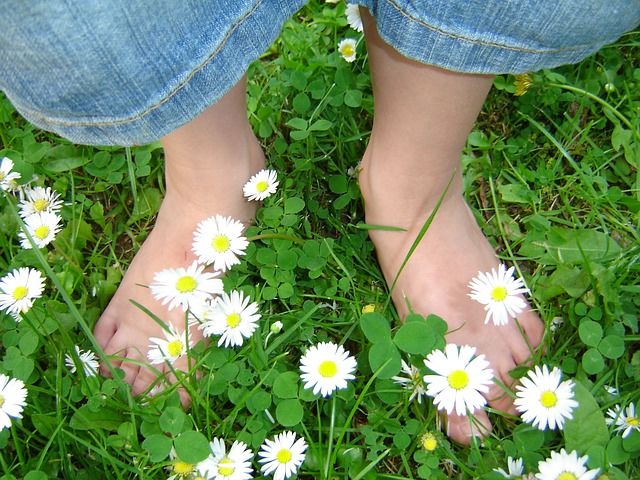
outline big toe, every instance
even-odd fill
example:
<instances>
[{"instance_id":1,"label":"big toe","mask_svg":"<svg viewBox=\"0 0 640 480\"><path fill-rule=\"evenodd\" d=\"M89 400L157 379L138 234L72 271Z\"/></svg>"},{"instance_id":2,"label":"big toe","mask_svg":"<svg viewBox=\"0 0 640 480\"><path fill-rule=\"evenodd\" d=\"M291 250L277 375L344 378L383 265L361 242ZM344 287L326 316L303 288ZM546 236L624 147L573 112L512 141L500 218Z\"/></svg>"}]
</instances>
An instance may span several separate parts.
<instances>
[{"instance_id":1,"label":"big toe","mask_svg":"<svg viewBox=\"0 0 640 480\"><path fill-rule=\"evenodd\" d=\"M454 441L463 445L467 445L471 443L473 437L482 438L486 437L492 430L492 425L485 411L480 410L469 416L458 415L454 413L448 415L445 421L447 426L446 431L448 436Z\"/></svg>"}]
</instances>

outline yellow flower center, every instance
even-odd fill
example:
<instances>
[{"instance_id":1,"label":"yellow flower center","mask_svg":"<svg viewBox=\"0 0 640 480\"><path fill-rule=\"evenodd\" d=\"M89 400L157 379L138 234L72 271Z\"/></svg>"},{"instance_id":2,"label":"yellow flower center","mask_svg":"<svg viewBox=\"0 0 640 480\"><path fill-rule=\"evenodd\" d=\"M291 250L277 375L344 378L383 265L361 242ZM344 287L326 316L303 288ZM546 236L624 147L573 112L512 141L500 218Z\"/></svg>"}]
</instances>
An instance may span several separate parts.
<instances>
[{"instance_id":1,"label":"yellow flower center","mask_svg":"<svg viewBox=\"0 0 640 480\"><path fill-rule=\"evenodd\" d=\"M375 305L373 304L366 304L362 309L362 313L370 313L375 312Z\"/></svg>"},{"instance_id":2,"label":"yellow flower center","mask_svg":"<svg viewBox=\"0 0 640 480\"><path fill-rule=\"evenodd\" d=\"M227 457L224 457L218 464L218 473L223 476L231 476L235 470L235 466L233 461Z\"/></svg>"},{"instance_id":3,"label":"yellow flower center","mask_svg":"<svg viewBox=\"0 0 640 480\"><path fill-rule=\"evenodd\" d=\"M1 394L0 396L0 408L2 407L5 401L4 397Z\"/></svg>"},{"instance_id":4,"label":"yellow flower center","mask_svg":"<svg viewBox=\"0 0 640 480\"><path fill-rule=\"evenodd\" d=\"M319 365L318 372L321 376L325 378L329 378L333 377L337 374L338 370L337 366L335 362L331 360L325 360Z\"/></svg>"},{"instance_id":5,"label":"yellow flower center","mask_svg":"<svg viewBox=\"0 0 640 480\"><path fill-rule=\"evenodd\" d=\"M193 464L189 464L185 462L180 461L176 461L173 465L173 472L179 475L184 475L188 474L193 473L194 469L194 465Z\"/></svg>"},{"instance_id":6,"label":"yellow flower center","mask_svg":"<svg viewBox=\"0 0 640 480\"><path fill-rule=\"evenodd\" d=\"M506 298L508 293L506 288L502 286L497 286L492 289L491 296L492 300L499 302L504 301Z\"/></svg>"},{"instance_id":7,"label":"yellow flower center","mask_svg":"<svg viewBox=\"0 0 640 480\"><path fill-rule=\"evenodd\" d=\"M33 203L33 207L36 212L41 212L46 210L49 204L49 202L45 199L36 199Z\"/></svg>"},{"instance_id":8,"label":"yellow flower center","mask_svg":"<svg viewBox=\"0 0 640 480\"><path fill-rule=\"evenodd\" d=\"M352 44L348 43L342 46L340 50L342 55L346 57L354 56L355 50Z\"/></svg>"},{"instance_id":9,"label":"yellow flower center","mask_svg":"<svg viewBox=\"0 0 640 480\"><path fill-rule=\"evenodd\" d=\"M427 451L431 452L435 450L437 448L438 444L436 437L431 433L426 433L422 438L422 447Z\"/></svg>"},{"instance_id":10,"label":"yellow flower center","mask_svg":"<svg viewBox=\"0 0 640 480\"><path fill-rule=\"evenodd\" d=\"M634 427L636 427L640 426L640 420L636 417L630 417L632 416L628 417L627 416L626 421L627 425Z\"/></svg>"},{"instance_id":11,"label":"yellow flower center","mask_svg":"<svg viewBox=\"0 0 640 480\"><path fill-rule=\"evenodd\" d=\"M183 349L183 345L181 341L179 340L175 340L170 342L167 344L167 352L169 356L173 357L177 357L181 355Z\"/></svg>"},{"instance_id":12,"label":"yellow flower center","mask_svg":"<svg viewBox=\"0 0 640 480\"><path fill-rule=\"evenodd\" d=\"M188 276L183 276L178 279L175 286L179 293L188 293L194 291L197 286L197 282L195 278Z\"/></svg>"},{"instance_id":13,"label":"yellow flower center","mask_svg":"<svg viewBox=\"0 0 640 480\"><path fill-rule=\"evenodd\" d=\"M240 314L236 313L232 313L227 316L226 322L227 320L227 325L231 328L235 328L239 325L241 321L241 317Z\"/></svg>"},{"instance_id":14,"label":"yellow flower center","mask_svg":"<svg viewBox=\"0 0 640 480\"><path fill-rule=\"evenodd\" d=\"M565 472L567 471L563 472L555 479L558 480L577 480L577 479L576 475L570 472Z\"/></svg>"},{"instance_id":15,"label":"yellow flower center","mask_svg":"<svg viewBox=\"0 0 640 480\"><path fill-rule=\"evenodd\" d=\"M467 373L463 370L454 370L448 377L448 382L451 388L456 390L460 390L466 387L469 383L469 377Z\"/></svg>"},{"instance_id":16,"label":"yellow flower center","mask_svg":"<svg viewBox=\"0 0 640 480\"><path fill-rule=\"evenodd\" d=\"M289 462L292 458L292 454L290 450L282 448L277 454L276 457L279 462L283 464L285 464Z\"/></svg>"},{"instance_id":17,"label":"yellow flower center","mask_svg":"<svg viewBox=\"0 0 640 480\"><path fill-rule=\"evenodd\" d=\"M215 251L219 253L223 253L227 251L230 246L230 242L229 238L225 235L219 234L214 237L211 243L212 247Z\"/></svg>"},{"instance_id":18,"label":"yellow flower center","mask_svg":"<svg viewBox=\"0 0 640 480\"><path fill-rule=\"evenodd\" d=\"M548 390L543 392L540 397L540 403L546 408L550 408L554 407L557 403L558 398L554 392Z\"/></svg>"},{"instance_id":19,"label":"yellow flower center","mask_svg":"<svg viewBox=\"0 0 640 480\"><path fill-rule=\"evenodd\" d=\"M4 180L6 176L5 172L1 171L0 172L0 182Z\"/></svg>"},{"instance_id":20,"label":"yellow flower center","mask_svg":"<svg viewBox=\"0 0 640 480\"><path fill-rule=\"evenodd\" d=\"M43 240L49 235L49 231L50 231L49 227L45 225L41 225L34 230L34 236L39 239Z\"/></svg>"},{"instance_id":21,"label":"yellow flower center","mask_svg":"<svg viewBox=\"0 0 640 480\"><path fill-rule=\"evenodd\" d=\"M23 286L19 286L14 289L12 296L16 301L21 300L26 297L28 293L28 289Z\"/></svg>"},{"instance_id":22,"label":"yellow flower center","mask_svg":"<svg viewBox=\"0 0 640 480\"><path fill-rule=\"evenodd\" d=\"M267 181L263 180L256 183L256 190L261 193L267 190L267 189L269 185Z\"/></svg>"}]
</instances>

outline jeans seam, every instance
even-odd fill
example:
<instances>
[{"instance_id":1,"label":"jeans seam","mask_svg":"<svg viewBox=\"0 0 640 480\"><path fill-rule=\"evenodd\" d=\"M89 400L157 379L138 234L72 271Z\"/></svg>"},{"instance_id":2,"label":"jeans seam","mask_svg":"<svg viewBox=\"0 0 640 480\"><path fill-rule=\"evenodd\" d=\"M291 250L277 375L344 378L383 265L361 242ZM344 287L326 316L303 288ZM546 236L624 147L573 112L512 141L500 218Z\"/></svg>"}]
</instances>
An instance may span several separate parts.
<instances>
[{"instance_id":1,"label":"jeans seam","mask_svg":"<svg viewBox=\"0 0 640 480\"><path fill-rule=\"evenodd\" d=\"M50 118L42 115L28 108L19 108L26 113L42 119L50 125L55 125L73 127L83 127L118 126L128 124L139 120L156 110L169 101L183 89L190 82L193 77L207 66L219 53L224 47L232 35L245 20L255 12L263 0L257 0L253 7L248 11L233 24L217 48L206 57L201 63L191 70L187 77L163 98L143 111L131 116L117 120L103 121L73 121Z\"/></svg>"},{"instance_id":2,"label":"jeans seam","mask_svg":"<svg viewBox=\"0 0 640 480\"><path fill-rule=\"evenodd\" d=\"M383 0L397 10L403 16L409 20L418 24L439 35L445 36L456 40L460 40L479 45L519 52L534 54L551 54L559 52L577 51L586 48L586 46L575 46L568 48L563 48L542 50L517 47L489 41L470 38L463 35L450 32L434 26L418 18L412 16L393 0Z\"/></svg>"}]
</instances>

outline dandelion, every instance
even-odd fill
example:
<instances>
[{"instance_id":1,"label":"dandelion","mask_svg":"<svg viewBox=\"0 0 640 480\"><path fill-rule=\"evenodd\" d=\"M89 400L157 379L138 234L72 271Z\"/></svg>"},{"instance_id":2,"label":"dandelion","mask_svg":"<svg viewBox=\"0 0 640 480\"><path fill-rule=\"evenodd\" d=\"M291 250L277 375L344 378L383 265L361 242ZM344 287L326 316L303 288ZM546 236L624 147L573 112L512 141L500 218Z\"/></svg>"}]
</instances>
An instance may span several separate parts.
<instances>
[{"instance_id":1,"label":"dandelion","mask_svg":"<svg viewBox=\"0 0 640 480\"><path fill-rule=\"evenodd\" d=\"M513 459L510 455L507 460L508 468L508 472L501 468L495 468L492 470L502 475L504 478L511 479L521 478L523 474L523 458Z\"/></svg>"},{"instance_id":2,"label":"dandelion","mask_svg":"<svg viewBox=\"0 0 640 480\"><path fill-rule=\"evenodd\" d=\"M240 346L244 343L244 338L249 338L254 333L258 326L257 323L261 316L258 312L258 305L254 302L250 303L250 298L245 296L241 291L233 291L228 296L225 292L212 304L211 319L206 321L200 326L205 336L221 335L217 346Z\"/></svg>"},{"instance_id":3,"label":"dandelion","mask_svg":"<svg viewBox=\"0 0 640 480\"><path fill-rule=\"evenodd\" d=\"M191 339L187 343L187 330L180 334L173 325L169 325L169 331L163 330L164 338L152 337L148 338L151 343L147 356L151 364L162 364L166 362L172 364L179 358L187 354L187 349L192 347Z\"/></svg>"},{"instance_id":4,"label":"dandelion","mask_svg":"<svg viewBox=\"0 0 640 480\"><path fill-rule=\"evenodd\" d=\"M38 270L26 267L22 267L12 271L0 279L0 310L12 315L16 321L20 321L20 314L29 311L33 304L34 300L41 297L44 289L44 279L42 275Z\"/></svg>"},{"instance_id":5,"label":"dandelion","mask_svg":"<svg viewBox=\"0 0 640 480\"><path fill-rule=\"evenodd\" d=\"M168 304L169 311L179 305L184 312L192 306L198 305L223 291L223 285L221 280L217 278L218 273L203 272L205 267L194 261L189 267L185 268L166 269L156 273L150 288L152 295L164 305Z\"/></svg>"},{"instance_id":6,"label":"dandelion","mask_svg":"<svg viewBox=\"0 0 640 480\"><path fill-rule=\"evenodd\" d=\"M616 405L613 409L609 409L607 412L608 419L607 417L606 421L608 425L615 425L614 432L622 432L622 438L625 438L629 436L633 430L640 431L640 420L636 414L635 404L631 403L626 408L626 412L620 405Z\"/></svg>"},{"instance_id":7,"label":"dandelion","mask_svg":"<svg viewBox=\"0 0 640 480\"><path fill-rule=\"evenodd\" d=\"M507 270L503 264L499 264L497 273L494 267L490 272L484 273L479 271L478 276L474 277L468 285L471 290L470 297L483 305L486 312L485 325L491 319L495 325L506 325L510 318L514 318L525 309L526 304L519 294L529 292L521 279L514 279L513 274L515 267L511 267Z\"/></svg>"},{"instance_id":8,"label":"dandelion","mask_svg":"<svg viewBox=\"0 0 640 480\"><path fill-rule=\"evenodd\" d=\"M96 376L99 365L95 353L89 350L83 352L77 345L74 347L76 355L86 377ZM72 374L76 373L76 364L72 356L68 352L65 356L65 364L69 369Z\"/></svg>"},{"instance_id":9,"label":"dandelion","mask_svg":"<svg viewBox=\"0 0 640 480\"><path fill-rule=\"evenodd\" d=\"M14 166L14 162L10 159L8 157L4 157L0 163L0 189L7 191L13 191L17 189L17 180L21 177L20 173L11 171Z\"/></svg>"},{"instance_id":10,"label":"dandelion","mask_svg":"<svg viewBox=\"0 0 640 480\"><path fill-rule=\"evenodd\" d=\"M287 431L275 436L273 440L266 439L257 455L261 458L257 461L262 464L261 471L263 475L273 475L274 480L282 480L287 479L296 474L298 469L305 459L305 452L307 448L307 444L303 438L297 438L296 434L290 431Z\"/></svg>"},{"instance_id":11,"label":"dandelion","mask_svg":"<svg viewBox=\"0 0 640 480\"><path fill-rule=\"evenodd\" d=\"M0 431L11 426L11 418L22 418L22 412L26 404L27 391L24 384L21 380L9 377L0 373Z\"/></svg>"},{"instance_id":12,"label":"dandelion","mask_svg":"<svg viewBox=\"0 0 640 480\"><path fill-rule=\"evenodd\" d=\"M344 60L350 63L356 59L356 40L350 38L346 38L339 42L338 47L339 52L342 56Z\"/></svg>"},{"instance_id":13,"label":"dandelion","mask_svg":"<svg viewBox=\"0 0 640 480\"><path fill-rule=\"evenodd\" d=\"M434 434L430 432L426 432L421 438L420 442L422 447L426 451L431 452L435 451L438 446L438 442L437 438Z\"/></svg>"},{"instance_id":14,"label":"dandelion","mask_svg":"<svg viewBox=\"0 0 640 480\"><path fill-rule=\"evenodd\" d=\"M516 386L516 399L513 403L519 412L523 413L522 420L544 431L548 427L552 429L562 429L565 419L572 419L572 410L578 406L578 402L574 400L574 394L573 390L574 384L572 380L561 382L562 372L555 366L550 373L547 366L543 365L542 369L538 366L521 379L521 385Z\"/></svg>"},{"instance_id":15,"label":"dandelion","mask_svg":"<svg viewBox=\"0 0 640 480\"><path fill-rule=\"evenodd\" d=\"M551 451L551 457L538 463L538 468L539 472L534 476L540 480L593 480L597 475L600 469L596 469L587 471L586 464L588 460L588 456L578 457L577 451L573 451L569 454L563 449L559 452Z\"/></svg>"},{"instance_id":16,"label":"dandelion","mask_svg":"<svg viewBox=\"0 0 640 480\"><path fill-rule=\"evenodd\" d=\"M215 270L224 272L236 264L240 264L239 256L243 256L248 245L247 239L242 235L243 227L242 223L229 217L224 217L220 215L216 215L199 223L195 232L192 250L198 257L198 262L208 265L212 265Z\"/></svg>"},{"instance_id":17,"label":"dandelion","mask_svg":"<svg viewBox=\"0 0 640 480\"><path fill-rule=\"evenodd\" d=\"M215 437L210 444L211 453L208 458L198 464L198 469L199 473L209 479L218 480L248 480L252 478L252 474L251 460L253 456L253 452L249 449L245 443L237 441L233 443L228 454L223 440Z\"/></svg>"},{"instance_id":18,"label":"dandelion","mask_svg":"<svg viewBox=\"0 0 640 480\"><path fill-rule=\"evenodd\" d=\"M243 195L250 200L261 201L275 193L279 183L277 180L277 171L264 169L251 177L249 181L243 186Z\"/></svg>"},{"instance_id":19,"label":"dandelion","mask_svg":"<svg viewBox=\"0 0 640 480\"><path fill-rule=\"evenodd\" d=\"M30 215L24 219L26 230L31 237L37 248L41 248L45 247L54 240L61 227L61 217L55 213L46 211ZM19 231L19 237L22 248L27 249L31 249L32 245L27 235L24 231Z\"/></svg>"},{"instance_id":20,"label":"dandelion","mask_svg":"<svg viewBox=\"0 0 640 480\"><path fill-rule=\"evenodd\" d=\"M429 354L424 361L425 366L437 374L424 376L424 381L427 385L426 395L434 397L434 404L440 410L445 410L449 415L455 408L456 414L463 415L474 412L486 404L486 400L480 393L487 393L493 377L493 370L488 368L489 364L484 355L479 355L474 358L476 348L466 345L459 347L454 344L447 344L444 351L437 350Z\"/></svg>"},{"instance_id":21,"label":"dandelion","mask_svg":"<svg viewBox=\"0 0 640 480\"><path fill-rule=\"evenodd\" d=\"M359 32L363 32L363 24L362 19L360 13L359 5L355 4L348 4L346 8L345 12L347 19L347 21L351 28Z\"/></svg>"},{"instance_id":22,"label":"dandelion","mask_svg":"<svg viewBox=\"0 0 640 480\"><path fill-rule=\"evenodd\" d=\"M403 359L401 362L403 375L393 376L392 379L395 383L402 385L406 389L410 391L409 401L417 400L418 404L422 404L422 398L426 396L425 386L422 375L418 368L412 365L408 365Z\"/></svg>"},{"instance_id":23,"label":"dandelion","mask_svg":"<svg viewBox=\"0 0 640 480\"><path fill-rule=\"evenodd\" d=\"M347 387L347 381L356 378L353 374L356 368L356 360L341 345L337 345L331 342L322 342L314 346L310 347L300 361L301 378L304 383L304 388L313 390L314 395L319 393L323 396L329 396L335 389L343 389Z\"/></svg>"},{"instance_id":24,"label":"dandelion","mask_svg":"<svg viewBox=\"0 0 640 480\"><path fill-rule=\"evenodd\" d=\"M530 74L520 74L516 75L514 83L515 89L514 96L521 96L525 94L529 89L533 82Z\"/></svg>"},{"instance_id":25,"label":"dandelion","mask_svg":"<svg viewBox=\"0 0 640 480\"><path fill-rule=\"evenodd\" d=\"M24 197L20 200L19 205L20 214L23 219L25 219L31 215L45 212L58 213L62 206L62 201L57 193L47 186L46 188L37 186L32 188L25 188L24 193Z\"/></svg>"}]
</instances>

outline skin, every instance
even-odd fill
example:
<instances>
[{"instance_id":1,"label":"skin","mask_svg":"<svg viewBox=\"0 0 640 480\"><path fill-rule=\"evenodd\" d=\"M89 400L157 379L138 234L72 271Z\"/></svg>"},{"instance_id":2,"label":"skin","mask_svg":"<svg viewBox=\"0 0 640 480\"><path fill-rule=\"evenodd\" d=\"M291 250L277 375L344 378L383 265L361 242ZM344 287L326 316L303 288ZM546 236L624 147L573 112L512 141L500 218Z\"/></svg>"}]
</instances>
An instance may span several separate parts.
<instances>
[{"instance_id":1,"label":"skin","mask_svg":"<svg viewBox=\"0 0 640 480\"><path fill-rule=\"evenodd\" d=\"M527 360L542 338L543 324L535 313L528 309L518 317L524 336L513 322L501 327L484 324L485 313L481 305L469 298L467 283L480 271L487 271L499 264L495 252L479 228L463 198L460 157L465 142L491 86L493 78L449 72L407 60L380 39L371 16L364 9L363 16L375 98L374 128L361 164L360 179L367 223L404 227L404 232L370 231L386 281L391 285L407 252L450 180L454 178L435 220L398 279L392 296L401 319L409 313L407 302L420 314L436 313L449 324L448 342L476 346L478 354L485 354L497 376L507 386L514 382L507 372ZM144 365L150 337L162 337L161 327L128 300L134 299L182 330L185 316L178 308L170 312L152 297L147 287L156 271L188 265L195 259L191 249L192 235L198 222L217 213L250 223L256 208L242 197L242 185L264 166L264 156L246 118L245 78L220 100L191 122L162 138L166 161L166 194L153 229L132 262L120 286L95 328L95 337L107 354L113 356L112 365L122 369L135 395L148 389L157 375ZM473 428L467 417L450 416L447 421L448 436L461 443L468 443L473 434L486 434L492 425L483 411L475 416L479 426ZM491 407L515 414L511 398L495 385L487 396ZM203 337L198 330L192 329L194 343ZM175 363L174 368L187 370L185 361ZM109 375L108 367L101 365L102 374ZM182 393L183 403L189 403L186 394ZM168 368L157 366L162 373Z\"/></svg>"}]
</instances>

